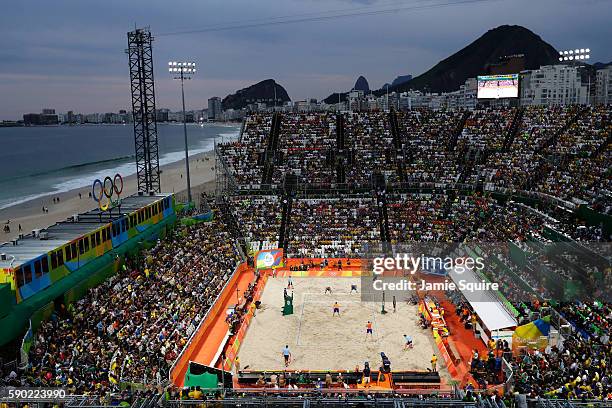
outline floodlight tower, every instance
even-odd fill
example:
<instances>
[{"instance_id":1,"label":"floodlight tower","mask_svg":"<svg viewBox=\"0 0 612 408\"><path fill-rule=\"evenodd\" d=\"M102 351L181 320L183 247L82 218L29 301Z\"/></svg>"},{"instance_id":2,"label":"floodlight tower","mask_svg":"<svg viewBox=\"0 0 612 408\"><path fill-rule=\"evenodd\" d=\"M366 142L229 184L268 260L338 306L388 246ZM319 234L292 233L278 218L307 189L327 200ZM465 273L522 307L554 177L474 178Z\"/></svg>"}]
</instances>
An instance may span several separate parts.
<instances>
[{"instance_id":1,"label":"floodlight tower","mask_svg":"<svg viewBox=\"0 0 612 408\"><path fill-rule=\"evenodd\" d=\"M187 182L188 202L192 203L192 197L190 179L190 172L188 148L188 142L186 122L185 100L184 91L184 80L189 80L196 71L196 66L195 62L182 62L170 61L168 64L169 68L169 72L173 74L175 80L180 80L181 82L182 105L183 121L184 135L185 153L186 175Z\"/></svg>"},{"instance_id":2,"label":"floodlight tower","mask_svg":"<svg viewBox=\"0 0 612 408\"><path fill-rule=\"evenodd\" d=\"M590 58L590 48L578 48L576 49L565 50L559 52L559 62L567 62L569 61L574 62L587 62ZM587 97L586 105L589 105L590 101L590 74L588 74Z\"/></svg>"},{"instance_id":3,"label":"floodlight tower","mask_svg":"<svg viewBox=\"0 0 612 408\"><path fill-rule=\"evenodd\" d=\"M148 194L152 192L161 192L160 181L158 142L155 100L155 85L154 81L152 47L153 37L148 28L142 28L127 33L128 39L128 47L126 51L129 58L129 62L133 117L138 191Z\"/></svg>"}]
</instances>

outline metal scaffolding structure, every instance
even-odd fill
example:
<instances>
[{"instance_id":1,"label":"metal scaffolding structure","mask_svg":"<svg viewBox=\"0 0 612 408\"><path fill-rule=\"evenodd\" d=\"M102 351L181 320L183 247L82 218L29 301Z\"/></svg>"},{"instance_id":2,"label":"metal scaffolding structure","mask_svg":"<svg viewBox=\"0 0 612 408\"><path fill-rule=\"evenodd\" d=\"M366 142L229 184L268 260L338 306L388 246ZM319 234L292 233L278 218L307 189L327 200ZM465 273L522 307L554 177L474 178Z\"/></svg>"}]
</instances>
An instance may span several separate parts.
<instances>
[{"instance_id":1,"label":"metal scaffolding structure","mask_svg":"<svg viewBox=\"0 0 612 408\"><path fill-rule=\"evenodd\" d=\"M155 102L155 93L153 69L152 44L153 38L148 28L141 28L127 33L128 41L128 48L126 49L129 59L132 105L137 173L138 191L147 193L152 192L161 192L160 179L158 141Z\"/></svg>"}]
</instances>

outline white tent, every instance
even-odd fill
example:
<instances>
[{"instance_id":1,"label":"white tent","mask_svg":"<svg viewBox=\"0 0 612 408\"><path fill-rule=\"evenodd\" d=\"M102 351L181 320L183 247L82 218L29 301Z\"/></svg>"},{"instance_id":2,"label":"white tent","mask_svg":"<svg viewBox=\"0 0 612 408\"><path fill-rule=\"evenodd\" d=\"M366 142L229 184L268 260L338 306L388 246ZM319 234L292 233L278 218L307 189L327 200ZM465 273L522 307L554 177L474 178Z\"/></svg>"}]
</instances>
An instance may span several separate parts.
<instances>
[{"instance_id":1,"label":"white tent","mask_svg":"<svg viewBox=\"0 0 612 408\"><path fill-rule=\"evenodd\" d=\"M500 330L517 326L517 321L512 315L504 306L493 290L470 290L469 287L470 282L474 288L476 284L481 284L482 280L470 269L466 269L462 272L457 272L456 269L450 269L449 274L468 301L471 306L489 331Z\"/></svg>"}]
</instances>

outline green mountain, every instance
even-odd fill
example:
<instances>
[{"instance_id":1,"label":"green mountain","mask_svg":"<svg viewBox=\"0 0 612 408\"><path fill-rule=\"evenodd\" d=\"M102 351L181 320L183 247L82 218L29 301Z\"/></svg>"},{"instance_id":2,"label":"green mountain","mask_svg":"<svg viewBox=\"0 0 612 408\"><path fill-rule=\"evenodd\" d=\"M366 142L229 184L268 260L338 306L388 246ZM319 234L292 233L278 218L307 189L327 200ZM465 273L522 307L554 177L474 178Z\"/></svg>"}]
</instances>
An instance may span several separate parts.
<instances>
[{"instance_id":1,"label":"green mountain","mask_svg":"<svg viewBox=\"0 0 612 408\"><path fill-rule=\"evenodd\" d=\"M258 83L237 91L236 93L226 96L222 101L223 109L241 109L245 107L249 104L260 103L265 103L269 106L274 106L274 99L276 95L276 105L279 106L286 102L291 100L284 88L273 79L268 79Z\"/></svg>"},{"instance_id":2,"label":"green mountain","mask_svg":"<svg viewBox=\"0 0 612 408\"><path fill-rule=\"evenodd\" d=\"M548 65L558 63L558 52L540 37L525 27L513 25L503 25L488 31L483 35L464 48L443 60L424 73L404 83L390 87L388 91L423 90L434 92L448 92L458 90L465 80L485 73L488 66L498 62L501 57L519 54L525 54L525 69L536 69L543 65ZM380 89L375 94L383 94L386 90Z\"/></svg>"}]
</instances>

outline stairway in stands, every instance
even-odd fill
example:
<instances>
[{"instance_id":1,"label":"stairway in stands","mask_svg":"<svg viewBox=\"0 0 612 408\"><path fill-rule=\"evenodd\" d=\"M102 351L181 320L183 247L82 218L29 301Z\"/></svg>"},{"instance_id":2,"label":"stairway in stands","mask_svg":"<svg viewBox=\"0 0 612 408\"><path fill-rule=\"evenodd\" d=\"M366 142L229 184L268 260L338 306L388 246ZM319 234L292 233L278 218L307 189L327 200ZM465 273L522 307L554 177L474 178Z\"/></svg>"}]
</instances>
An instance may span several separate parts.
<instances>
[{"instance_id":1,"label":"stairway in stands","mask_svg":"<svg viewBox=\"0 0 612 408\"><path fill-rule=\"evenodd\" d=\"M410 128L407 134L405 134L404 139L405 143L402 147L402 157L401 161L402 167L402 173L399 174L404 174L406 181L408 180L409 176L406 167L414 163L417 157L418 152L415 148L411 147L410 140ZM429 110L420 111L419 128L426 129L429 127L429 122L433 115ZM420 129L417 129L416 132L420 132Z\"/></svg>"},{"instance_id":2,"label":"stairway in stands","mask_svg":"<svg viewBox=\"0 0 612 408\"><path fill-rule=\"evenodd\" d=\"M610 134L605 141L592 152L589 157L590 159L594 159L596 158L607 149L608 146L612 144L612 134ZM606 129L608 126L607 124L603 124L602 129Z\"/></svg>"},{"instance_id":3,"label":"stairway in stands","mask_svg":"<svg viewBox=\"0 0 612 408\"><path fill-rule=\"evenodd\" d=\"M388 204L387 195L384 191L380 191L375 193L379 227L380 235L380 240L383 244L383 249L387 252L390 248L391 240L390 233L388 213Z\"/></svg>"},{"instance_id":4,"label":"stairway in stands","mask_svg":"<svg viewBox=\"0 0 612 408\"><path fill-rule=\"evenodd\" d=\"M293 196L284 194L281 198L281 206L282 216L279 235L279 244L283 249L285 253L287 253L289 240L290 240L290 231L291 213L293 201Z\"/></svg>"},{"instance_id":5,"label":"stairway in stands","mask_svg":"<svg viewBox=\"0 0 612 408\"><path fill-rule=\"evenodd\" d=\"M232 205L227 201L227 197L221 196L216 199L216 203L219 208L222 222L226 225L228 230L232 236L234 240L238 242L239 246L238 248L242 259L246 261L248 252L248 247L247 242L232 210Z\"/></svg>"},{"instance_id":6,"label":"stairway in stands","mask_svg":"<svg viewBox=\"0 0 612 408\"><path fill-rule=\"evenodd\" d=\"M447 147L448 151L451 151L455 150L459 136L462 132L468 119L471 114L469 111L465 111L461 118L452 132L449 136L449 139Z\"/></svg>"},{"instance_id":7,"label":"stairway in stands","mask_svg":"<svg viewBox=\"0 0 612 408\"><path fill-rule=\"evenodd\" d=\"M283 187L280 197L281 211L282 216L279 234L279 246L283 248L285 254L287 254L291 231L291 213L294 199L295 199L297 184L297 176L293 174L286 174L284 178Z\"/></svg>"},{"instance_id":8,"label":"stairway in stands","mask_svg":"<svg viewBox=\"0 0 612 408\"><path fill-rule=\"evenodd\" d=\"M483 150L475 148L469 148L459 153L457 159L462 169L458 181L460 183L465 183L472 174L474 172L474 168L478 165L486 165L487 160L491 153L491 150L486 148ZM482 183L479 179L478 184ZM478 189L483 187L481 186L476 188Z\"/></svg>"},{"instance_id":9,"label":"stairway in stands","mask_svg":"<svg viewBox=\"0 0 612 408\"><path fill-rule=\"evenodd\" d=\"M524 108L521 107L517 109L513 120L506 133L505 138L502 149L503 152L508 152L513 143L516 136L521 125L524 112Z\"/></svg>"},{"instance_id":10,"label":"stairway in stands","mask_svg":"<svg viewBox=\"0 0 612 408\"><path fill-rule=\"evenodd\" d=\"M272 122L269 133L264 157L262 180L262 184L271 184L275 164L280 160L282 160L279 150L280 130L281 126L282 116L279 112L273 114Z\"/></svg>"},{"instance_id":11,"label":"stairway in stands","mask_svg":"<svg viewBox=\"0 0 612 408\"><path fill-rule=\"evenodd\" d=\"M397 112L392 108L389 113L389 121L393 139L393 143L395 152L395 161L397 166L397 170L398 178L401 182L407 182L407 175L404 168L404 165L403 138L400 131L397 115Z\"/></svg>"},{"instance_id":12,"label":"stairway in stands","mask_svg":"<svg viewBox=\"0 0 612 408\"><path fill-rule=\"evenodd\" d=\"M538 165L532 173L531 177L525 182L521 188L524 190L530 190L547 178L552 169L561 167L562 169L567 163L567 158L557 158L556 162L551 161L551 157L543 156L539 161ZM576 121L588 111L588 107L578 107L576 113L559 129L538 147L535 152L539 154L543 153L546 148L556 145L557 142L560 136L568 130Z\"/></svg>"},{"instance_id":13,"label":"stairway in stands","mask_svg":"<svg viewBox=\"0 0 612 408\"><path fill-rule=\"evenodd\" d=\"M541 146L536 150L536 153L541 153L547 148L556 144L560 136L566 132L576 121L588 111L589 107L578 107L576 113L566 122L564 126L559 129L550 137L543 142Z\"/></svg>"},{"instance_id":14,"label":"stairway in stands","mask_svg":"<svg viewBox=\"0 0 612 408\"><path fill-rule=\"evenodd\" d=\"M383 246L383 250L386 252L391 252L391 242L388 213L388 202L386 190L386 181L384 176L381 172L377 171L372 173L371 178L372 192L374 196L377 209L380 240Z\"/></svg>"},{"instance_id":15,"label":"stairway in stands","mask_svg":"<svg viewBox=\"0 0 612 408\"><path fill-rule=\"evenodd\" d=\"M343 185L346 181L346 175L345 168L346 170L345 141L345 120L342 114L338 113L336 119L336 153L335 157L336 175L336 182Z\"/></svg>"},{"instance_id":16,"label":"stairway in stands","mask_svg":"<svg viewBox=\"0 0 612 408\"><path fill-rule=\"evenodd\" d=\"M612 146L612 134L610 134L605 141L600 144L589 156L589 159L594 161L598 159L599 156ZM585 183L584 185L587 189L591 189L595 187L600 181L595 178ZM607 129L609 125L607 123L603 123L602 129ZM605 177L609 177L609 170L608 175L604 175ZM604 156L604 160L606 159Z\"/></svg>"}]
</instances>

